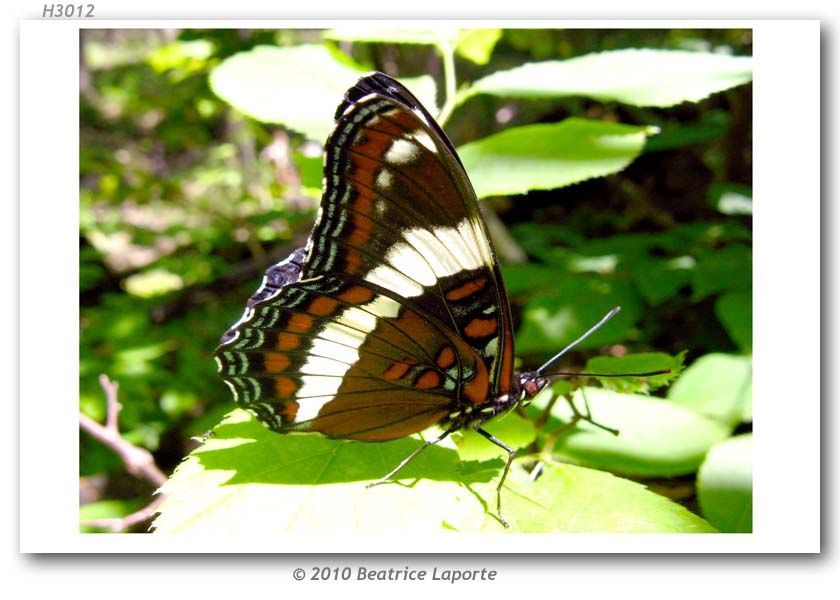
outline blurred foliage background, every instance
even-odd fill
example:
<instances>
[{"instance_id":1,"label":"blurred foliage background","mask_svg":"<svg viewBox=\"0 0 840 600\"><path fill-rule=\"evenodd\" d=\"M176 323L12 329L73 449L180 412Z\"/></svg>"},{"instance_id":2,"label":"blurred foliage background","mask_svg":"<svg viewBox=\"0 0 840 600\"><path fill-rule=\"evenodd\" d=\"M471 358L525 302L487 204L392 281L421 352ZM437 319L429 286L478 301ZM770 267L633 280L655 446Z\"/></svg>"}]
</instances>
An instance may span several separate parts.
<instances>
[{"instance_id":1,"label":"blurred foliage background","mask_svg":"<svg viewBox=\"0 0 840 600\"><path fill-rule=\"evenodd\" d=\"M120 428L127 440L152 451L159 466L168 473L197 445L193 438L209 430L233 407L229 392L216 375L212 352L225 329L239 318L264 269L305 243L320 196L321 146L342 93L360 71L378 69L405 80L431 110L440 106L444 123L482 196L500 255L517 326L517 353L528 367L553 354L616 304L623 313L571 356L563 370L580 369L592 357L656 351L684 355L688 370L670 389L654 393L726 423L742 443L751 430L751 85L727 73L697 72L709 89L680 91L672 100L633 101L645 90L656 96L655 85L628 90L620 64L603 66L614 80L596 78L597 65L567 72L587 75L576 89L546 90L537 72L521 74L537 84L524 92L515 77L504 82L489 76L518 67L632 48L688 51L715 57L750 56L751 32L744 30L470 30L445 38L433 32L381 32L293 30L85 30L81 32L80 75L80 410L98 421L105 419L105 399L97 379L102 372L120 383ZM80 499L83 517L127 514L146 502L152 490L126 473L119 459L95 440L80 434ZM701 507L695 480L702 456L683 471L622 470L705 517L722 530L749 530L750 524L727 522ZM538 152L547 143L548 168L510 161ZM316 97L302 91L312 79L336 91ZM608 468L597 460L568 448L568 460ZM611 155L585 154L587 139ZM556 165L549 160L565 149L572 153ZM627 62L630 74L643 57L632 55ZM527 130L542 123L567 129ZM496 137L525 130L525 139Z\"/></svg>"}]
</instances>

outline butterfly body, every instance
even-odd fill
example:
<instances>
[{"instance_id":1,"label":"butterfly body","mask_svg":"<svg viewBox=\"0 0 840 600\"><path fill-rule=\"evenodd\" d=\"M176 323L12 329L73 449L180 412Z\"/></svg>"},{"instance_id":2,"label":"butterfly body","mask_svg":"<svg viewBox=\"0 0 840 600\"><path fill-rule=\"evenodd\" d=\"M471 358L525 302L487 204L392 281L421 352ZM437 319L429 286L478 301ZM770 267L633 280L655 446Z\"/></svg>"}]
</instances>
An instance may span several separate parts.
<instances>
[{"instance_id":1,"label":"butterfly body","mask_svg":"<svg viewBox=\"0 0 840 600\"><path fill-rule=\"evenodd\" d=\"M349 89L336 113L336 127L325 146L324 194L308 244L268 270L259 289L250 298L244 315L224 336L216 354L219 370L238 402L277 432L314 431L335 438L377 442L400 438L437 425L447 434L463 428L474 429L513 455L513 451L481 429L482 424L506 412L541 389L547 381L533 372L516 373L510 310L496 256L472 186L451 142L418 100L398 82L376 72Z\"/></svg>"}]
</instances>

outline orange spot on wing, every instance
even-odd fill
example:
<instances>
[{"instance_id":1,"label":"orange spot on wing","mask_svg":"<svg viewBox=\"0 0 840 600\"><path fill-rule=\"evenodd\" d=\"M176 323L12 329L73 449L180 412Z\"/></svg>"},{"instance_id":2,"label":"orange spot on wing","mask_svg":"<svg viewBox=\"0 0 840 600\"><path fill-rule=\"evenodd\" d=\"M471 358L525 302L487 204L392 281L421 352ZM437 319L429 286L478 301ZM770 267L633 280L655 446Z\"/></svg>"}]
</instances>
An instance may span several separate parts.
<instances>
[{"instance_id":1,"label":"orange spot on wing","mask_svg":"<svg viewBox=\"0 0 840 600\"><path fill-rule=\"evenodd\" d=\"M441 383L440 375L436 372L431 370L427 370L419 377L415 383L415 387L419 389L431 389L439 387Z\"/></svg>"},{"instance_id":2,"label":"orange spot on wing","mask_svg":"<svg viewBox=\"0 0 840 600\"><path fill-rule=\"evenodd\" d=\"M283 398L287 398L293 394L297 389L296 383L291 379L287 377L276 377L274 383L275 391L278 397Z\"/></svg>"},{"instance_id":3,"label":"orange spot on wing","mask_svg":"<svg viewBox=\"0 0 840 600\"><path fill-rule=\"evenodd\" d=\"M344 256L345 264L345 269L348 274L356 274L360 269L362 265L362 260L360 255L355 249L347 249L347 250Z\"/></svg>"},{"instance_id":4,"label":"orange spot on wing","mask_svg":"<svg viewBox=\"0 0 840 600\"><path fill-rule=\"evenodd\" d=\"M310 303L307 309L308 312L321 317L333 314L339 303L333 298L326 296L319 296Z\"/></svg>"},{"instance_id":5,"label":"orange spot on wing","mask_svg":"<svg viewBox=\"0 0 840 600\"><path fill-rule=\"evenodd\" d=\"M353 228L349 239L349 243L355 246L363 246L370 240L372 226L370 220L364 216L356 213L353 218Z\"/></svg>"},{"instance_id":6,"label":"orange spot on wing","mask_svg":"<svg viewBox=\"0 0 840 600\"><path fill-rule=\"evenodd\" d=\"M351 207L356 211L365 214L370 214L373 208L373 204L375 197L375 193L371 190L367 188L361 188L356 191Z\"/></svg>"},{"instance_id":7,"label":"orange spot on wing","mask_svg":"<svg viewBox=\"0 0 840 600\"><path fill-rule=\"evenodd\" d=\"M455 356L454 352L451 347L445 346L440 352L437 357L436 362L439 367L443 369L447 369L455 364Z\"/></svg>"},{"instance_id":8,"label":"orange spot on wing","mask_svg":"<svg viewBox=\"0 0 840 600\"><path fill-rule=\"evenodd\" d=\"M481 319L477 318L470 321L467 325L464 330L467 336L474 339L481 338L494 334L497 329L497 319Z\"/></svg>"},{"instance_id":9,"label":"orange spot on wing","mask_svg":"<svg viewBox=\"0 0 840 600\"><path fill-rule=\"evenodd\" d=\"M505 327L505 339L502 350L502 358L500 375L498 383L499 394L507 394L510 390L513 374L513 369L514 355L512 340L512 333Z\"/></svg>"},{"instance_id":10,"label":"orange spot on wing","mask_svg":"<svg viewBox=\"0 0 840 600\"><path fill-rule=\"evenodd\" d=\"M402 378L410 369L413 364L416 364L412 361L404 360L392 364L384 371L382 377L390 381L395 381Z\"/></svg>"},{"instance_id":11,"label":"orange spot on wing","mask_svg":"<svg viewBox=\"0 0 840 600\"><path fill-rule=\"evenodd\" d=\"M268 353L264 355L264 367L267 372L281 372L289 366L291 360L285 354L277 353Z\"/></svg>"},{"instance_id":12,"label":"orange spot on wing","mask_svg":"<svg viewBox=\"0 0 840 600\"><path fill-rule=\"evenodd\" d=\"M280 333L277 335L276 348L279 350L289 350L296 349L299 345L301 339L297 336L286 333Z\"/></svg>"},{"instance_id":13,"label":"orange spot on wing","mask_svg":"<svg viewBox=\"0 0 840 600\"><path fill-rule=\"evenodd\" d=\"M297 313L292 316L287 325L288 331L296 333L304 333L310 330L314 322L313 316L301 313Z\"/></svg>"},{"instance_id":14,"label":"orange spot on wing","mask_svg":"<svg viewBox=\"0 0 840 600\"><path fill-rule=\"evenodd\" d=\"M472 380L463 387L463 393L466 398L477 405L481 405L487 401L489 392L489 382L486 368L481 368Z\"/></svg>"},{"instance_id":15,"label":"orange spot on wing","mask_svg":"<svg viewBox=\"0 0 840 600\"><path fill-rule=\"evenodd\" d=\"M448 300L457 301L465 298L484 288L487 282L486 278L482 277L467 282L459 287L447 292L446 297Z\"/></svg>"},{"instance_id":16,"label":"orange spot on wing","mask_svg":"<svg viewBox=\"0 0 840 600\"><path fill-rule=\"evenodd\" d=\"M372 300L375 294L373 290L362 286L354 285L337 296L342 301L357 305L366 303Z\"/></svg>"}]
</instances>

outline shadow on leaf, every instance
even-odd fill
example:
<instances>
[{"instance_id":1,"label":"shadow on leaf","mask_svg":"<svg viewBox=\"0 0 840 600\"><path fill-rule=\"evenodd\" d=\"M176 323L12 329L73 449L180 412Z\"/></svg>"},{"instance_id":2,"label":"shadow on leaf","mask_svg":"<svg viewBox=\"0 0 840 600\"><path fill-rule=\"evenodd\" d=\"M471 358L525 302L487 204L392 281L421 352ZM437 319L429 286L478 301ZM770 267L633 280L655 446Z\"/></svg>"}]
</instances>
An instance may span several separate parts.
<instances>
[{"instance_id":1,"label":"shadow on leaf","mask_svg":"<svg viewBox=\"0 0 840 600\"><path fill-rule=\"evenodd\" d=\"M293 485L312 485L370 481L378 479L390 471L421 444L420 440L408 438L388 442L372 443L330 439L318 434L279 434L270 431L254 421L224 422L214 430L214 436L201 448L193 454L205 469L235 472L225 485L252 483ZM399 473L398 481L407 482L418 479L464 483L488 482L498 475L503 462L497 459L479 462L474 461L462 462L455 450L433 446L421 453Z\"/></svg>"}]
</instances>

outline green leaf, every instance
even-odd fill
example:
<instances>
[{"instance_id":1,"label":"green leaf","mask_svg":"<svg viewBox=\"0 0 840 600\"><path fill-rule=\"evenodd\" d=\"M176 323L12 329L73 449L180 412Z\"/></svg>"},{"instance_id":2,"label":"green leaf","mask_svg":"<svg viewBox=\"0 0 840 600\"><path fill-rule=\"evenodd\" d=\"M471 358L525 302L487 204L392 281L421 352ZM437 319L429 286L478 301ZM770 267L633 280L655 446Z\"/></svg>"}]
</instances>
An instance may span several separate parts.
<instances>
[{"instance_id":1,"label":"green leaf","mask_svg":"<svg viewBox=\"0 0 840 600\"><path fill-rule=\"evenodd\" d=\"M494 517L495 490L503 461L462 462L454 450L444 447L428 448L406 467L398 482L365 489L365 483L380 477L418 446L417 440L405 439L384 443L360 443L327 439L317 435L278 435L263 428L241 411L235 411L216 430L216 434L184 461L161 490L166 496L154 525L156 533L173 534L248 536L279 540L288 533L345 532L425 535L432 531L489 532L714 532L703 519L638 484L608 474L569 465L546 464L543 474L534 482L515 462L502 493L503 510L512 527L506 531Z\"/></svg>"},{"instance_id":2,"label":"green leaf","mask_svg":"<svg viewBox=\"0 0 840 600\"><path fill-rule=\"evenodd\" d=\"M668 399L673 403L732 426L742 420L751 420L752 375L752 358L748 356L738 356L719 353L714 353L698 358L669 389Z\"/></svg>"},{"instance_id":3,"label":"green leaf","mask_svg":"<svg viewBox=\"0 0 840 600\"><path fill-rule=\"evenodd\" d=\"M730 119L730 113L722 110L712 110L701 115L700 122L696 123L666 123L662 125L660 133L647 141L644 151L647 153L681 148L691 145L705 143L722 138L726 135Z\"/></svg>"},{"instance_id":4,"label":"green leaf","mask_svg":"<svg viewBox=\"0 0 840 600\"><path fill-rule=\"evenodd\" d=\"M746 291L752 288L752 251L748 246L740 244L732 244L714 252L708 253L698 259L697 264L692 273L693 301L699 301L713 294L725 291Z\"/></svg>"},{"instance_id":5,"label":"green leaf","mask_svg":"<svg viewBox=\"0 0 840 600\"><path fill-rule=\"evenodd\" d=\"M616 305L623 309L604 326L578 345L579 349L597 348L603 345L625 341L632 327L641 316L641 303L639 297L629 284L598 277L566 275L556 273L545 283L551 286L552 291L535 295L528 301L523 309L522 324L517 334L517 349L520 354L554 353L573 341L597 322Z\"/></svg>"},{"instance_id":6,"label":"green leaf","mask_svg":"<svg viewBox=\"0 0 840 600\"><path fill-rule=\"evenodd\" d=\"M752 347L752 294L749 290L745 292L733 292L722 295L715 303L715 312L732 340L736 343L741 350L751 353Z\"/></svg>"},{"instance_id":7,"label":"green leaf","mask_svg":"<svg viewBox=\"0 0 840 600\"><path fill-rule=\"evenodd\" d=\"M293 157L295 164L299 170L300 176L301 186L312 194L313 197L319 197L321 192L323 173L323 155L307 156L300 152L294 152Z\"/></svg>"},{"instance_id":8,"label":"green leaf","mask_svg":"<svg viewBox=\"0 0 840 600\"><path fill-rule=\"evenodd\" d=\"M240 111L260 121L281 124L322 144L334 126L332 116L347 90L361 76L369 71L333 55L326 47L318 45L302 45L293 47L260 46L249 51L236 54L227 59L211 72L210 85L216 94ZM434 81L430 76L400 79L434 113L436 89Z\"/></svg>"},{"instance_id":9,"label":"green leaf","mask_svg":"<svg viewBox=\"0 0 840 600\"><path fill-rule=\"evenodd\" d=\"M673 297L679 290L688 285L691 279L691 273L696 263L693 257L686 255L669 259L657 260L644 258L636 262L633 267L633 273L638 289L646 301L651 305L655 306Z\"/></svg>"},{"instance_id":10,"label":"green leaf","mask_svg":"<svg viewBox=\"0 0 840 600\"><path fill-rule=\"evenodd\" d=\"M166 294L184 288L184 280L180 275L161 268L156 268L129 276L124 280L123 284L127 292L132 295L143 298L149 298Z\"/></svg>"},{"instance_id":11,"label":"green leaf","mask_svg":"<svg viewBox=\"0 0 840 600\"><path fill-rule=\"evenodd\" d=\"M752 533L752 434L746 434L727 439L712 448L698 473L697 482L698 501L705 518L722 532Z\"/></svg>"},{"instance_id":12,"label":"green leaf","mask_svg":"<svg viewBox=\"0 0 840 600\"><path fill-rule=\"evenodd\" d=\"M537 434L533 422L514 413L508 413L502 417L492 419L481 427L515 450L526 447L536 439ZM453 437L461 460L486 460L494 458L502 458L507 459L507 451L495 445L479 434L471 430L462 430L452 435Z\"/></svg>"},{"instance_id":13,"label":"green leaf","mask_svg":"<svg viewBox=\"0 0 840 600\"><path fill-rule=\"evenodd\" d=\"M500 96L534 98L579 96L640 106L668 107L687 101L697 102L712 94L750 81L752 77L752 59L748 57L736 57L718 54L665 50L639 49L627 49L586 55L568 60L529 63L510 70L497 72L479 80L459 98L462 102L472 95L486 93Z\"/></svg>"},{"instance_id":14,"label":"green leaf","mask_svg":"<svg viewBox=\"0 0 840 600\"><path fill-rule=\"evenodd\" d=\"M149 54L147 60L150 66L157 72L162 72L172 69L181 69L187 74L200 71L215 50L213 43L207 40L195 40L185 41L179 40L156 49Z\"/></svg>"},{"instance_id":15,"label":"green leaf","mask_svg":"<svg viewBox=\"0 0 840 600\"><path fill-rule=\"evenodd\" d=\"M720 297L715 303L715 313L729 335L742 351L752 352L752 292L731 292Z\"/></svg>"},{"instance_id":16,"label":"green leaf","mask_svg":"<svg viewBox=\"0 0 840 600\"><path fill-rule=\"evenodd\" d=\"M670 384L681 373L684 357L684 353L674 356L663 353L637 353L620 357L606 356L596 356L587 361L584 372L605 374L636 373L652 372L667 369L671 372L652 376L640 377L608 377L598 378L604 388L624 393L646 392L654 390Z\"/></svg>"},{"instance_id":17,"label":"green leaf","mask_svg":"<svg viewBox=\"0 0 840 600\"><path fill-rule=\"evenodd\" d=\"M479 65L486 65L489 61L496 43L501 39L503 33L501 29L469 29L461 31L458 37L455 50L457 54Z\"/></svg>"},{"instance_id":18,"label":"green leaf","mask_svg":"<svg viewBox=\"0 0 840 600\"><path fill-rule=\"evenodd\" d=\"M593 419L602 425L619 430L618 437L585 423L563 435L555 447L555 455L578 464L630 475L648 477L668 477L689 474L697 469L711 446L729 436L729 428L694 412L658 398L638 395L621 394L598 388L585 388L576 392L573 398L579 412L586 414L585 394ZM552 416L567 424L573 416L567 402L557 401L552 409Z\"/></svg>"},{"instance_id":19,"label":"green leaf","mask_svg":"<svg viewBox=\"0 0 840 600\"><path fill-rule=\"evenodd\" d=\"M567 273L556 268L548 267L535 263L527 263L523 264L503 264L502 269L505 286L509 296L513 297L527 293L533 293L537 291L549 291L553 289L555 278L559 276L566 276Z\"/></svg>"},{"instance_id":20,"label":"green leaf","mask_svg":"<svg viewBox=\"0 0 840 600\"><path fill-rule=\"evenodd\" d=\"M655 133L655 129L647 126L634 126L576 118L569 118L559 123L531 125L511 128L483 139L460 146L458 151L479 197L522 193L532 190L553 189L621 171L641 152L647 136Z\"/></svg>"}]
</instances>

